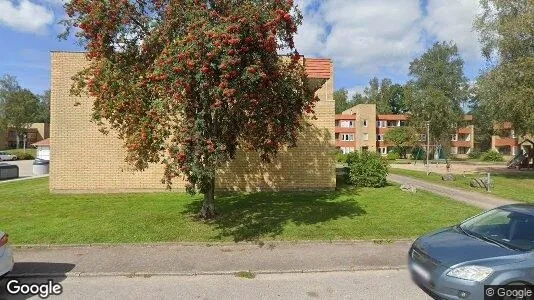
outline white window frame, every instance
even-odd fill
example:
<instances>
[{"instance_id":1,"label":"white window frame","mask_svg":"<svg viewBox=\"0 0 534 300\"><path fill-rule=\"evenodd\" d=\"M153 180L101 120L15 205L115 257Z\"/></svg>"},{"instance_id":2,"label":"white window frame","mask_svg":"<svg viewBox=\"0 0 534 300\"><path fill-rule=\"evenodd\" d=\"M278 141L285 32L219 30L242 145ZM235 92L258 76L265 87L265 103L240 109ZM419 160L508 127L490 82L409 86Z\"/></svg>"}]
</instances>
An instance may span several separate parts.
<instances>
[{"instance_id":1,"label":"white window frame","mask_svg":"<svg viewBox=\"0 0 534 300\"><path fill-rule=\"evenodd\" d=\"M354 141L354 134L343 133L342 135L341 133L341 140L344 141Z\"/></svg>"},{"instance_id":2,"label":"white window frame","mask_svg":"<svg viewBox=\"0 0 534 300\"><path fill-rule=\"evenodd\" d=\"M380 147L379 150L381 155L387 155L387 147Z\"/></svg>"},{"instance_id":3,"label":"white window frame","mask_svg":"<svg viewBox=\"0 0 534 300\"><path fill-rule=\"evenodd\" d=\"M377 141L384 141L385 135L383 134L377 134Z\"/></svg>"},{"instance_id":4,"label":"white window frame","mask_svg":"<svg viewBox=\"0 0 534 300\"><path fill-rule=\"evenodd\" d=\"M369 134L368 133L364 133L363 135L363 139L364 141L368 141L369 139Z\"/></svg>"},{"instance_id":5,"label":"white window frame","mask_svg":"<svg viewBox=\"0 0 534 300\"><path fill-rule=\"evenodd\" d=\"M458 141L458 134L453 134L451 137L451 141L455 141L454 142Z\"/></svg>"}]
</instances>

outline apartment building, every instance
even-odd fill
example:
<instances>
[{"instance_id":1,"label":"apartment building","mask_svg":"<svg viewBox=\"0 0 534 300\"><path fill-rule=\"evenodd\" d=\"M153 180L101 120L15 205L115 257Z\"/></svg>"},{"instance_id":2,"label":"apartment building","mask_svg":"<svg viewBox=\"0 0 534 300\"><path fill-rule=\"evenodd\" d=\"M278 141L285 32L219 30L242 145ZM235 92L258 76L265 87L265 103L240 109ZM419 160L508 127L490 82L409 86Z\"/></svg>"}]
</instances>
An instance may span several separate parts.
<instances>
[{"instance_id":1,"label":"apartment building","mask_svg":"<svg viewBox=\"0 0 534 300\"><path fill-rule=\"evenodd\" d=\"M46 123L34 123L29 125L26 133L26 147L30 147L31 144L38 142L44 139L49 138L50 134L50 124ZM4 135L0 139L0 149L17 148L17 139L15 130L12 128L8 128ZM23 141L21 138L19 141L19 148L23 148Z\"/></svg>"},{"instance_id":2,"label":"apartment building","mask_svg":"<svg viewBox=\"0 0 534 300\"><path fill-rule=\"evenodd\" d=\"M500 124L495 124L493 128L495 133L492 137L491 145L492 149L499 152L505 156L514 156L522 152L530 152L534 146L534 137L530 136L520 137L516 135L513 128L513 124L509 122L507 122Z\"/></svg>"},{"instance_id":3,"label":"apartment building","mask_svg":"<svg viewBox=\"0 0 534 300\"><path fill-rule=\"evenodd\" d=\"M395 145L385 138L387 132L395 128L406 126L409 119L409 115L381 115L376 113L376 105L372 104L360 104L348 109L335 117L335 130L336 148L343 153L348 153L356 151L377 151L383 155L385 155L394 149ZM451 153L460 157L467 156L474 148L474 125L469 125L465 127L458 128L456 133L451 136ZM421 145L426 145L427 138L425 133L421 133L420 136ZM466 115L464 120L468 123L473 120L472 115Z\"/></svg>"}]
</instances>

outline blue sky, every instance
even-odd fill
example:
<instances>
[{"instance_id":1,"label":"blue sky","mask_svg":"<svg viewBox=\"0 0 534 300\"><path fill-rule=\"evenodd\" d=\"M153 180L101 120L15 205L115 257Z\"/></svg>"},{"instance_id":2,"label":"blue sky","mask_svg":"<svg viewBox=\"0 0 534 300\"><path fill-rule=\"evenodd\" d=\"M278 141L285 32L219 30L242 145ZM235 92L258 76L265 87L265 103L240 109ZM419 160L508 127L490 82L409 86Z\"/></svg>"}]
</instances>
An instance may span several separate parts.
<instances>
[{"instance_id":1,"label":"blue sky","mask_svg":"<svg viewBox=\"0 0 534 300\"><path fill-rule=\"evenodd\" d=\"M478 10L478 0L295 0L304 14L304 22L295 41L300 52L307 56L329 57L333 59L335 66L335 88L345 87L352 92L361 91L371 77L376 76L380 78L389 77L395 82L404 83L408 78L407 74L410 61L419 56L433 43L438 40L455 41L466 63L465 71L468 78L474 79L484 65L480 52L476 34L472 30L473 19ZM22 86L28 88L36 93L41 93L50 87L50 50L81 50L74 40L60 41L56 37L63 29L57 24L64 16L60 0L0 0L0 68L0 74L8 73L16 76Z\"/></svg>"}]
</instances>

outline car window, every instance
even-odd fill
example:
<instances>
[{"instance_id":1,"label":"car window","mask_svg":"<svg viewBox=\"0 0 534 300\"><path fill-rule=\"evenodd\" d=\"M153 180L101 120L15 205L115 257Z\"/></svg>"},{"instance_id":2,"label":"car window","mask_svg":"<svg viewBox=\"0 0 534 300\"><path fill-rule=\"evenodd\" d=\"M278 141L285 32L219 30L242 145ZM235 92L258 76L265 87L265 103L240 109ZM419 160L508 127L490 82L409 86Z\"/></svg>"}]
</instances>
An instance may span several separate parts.
<instances>
[{"instance_id":1,"label":"car window","mask_svg":"<svg viewBox=\"0 0 534 300\"><path fill-rule=\"evenodd\" d=\"M494 209L464 222L460 226L466 233L502 244L511 248L528 251L534 250L534 216L516 212L509 211L501 209Z\"/></svg>"}]
</instances>

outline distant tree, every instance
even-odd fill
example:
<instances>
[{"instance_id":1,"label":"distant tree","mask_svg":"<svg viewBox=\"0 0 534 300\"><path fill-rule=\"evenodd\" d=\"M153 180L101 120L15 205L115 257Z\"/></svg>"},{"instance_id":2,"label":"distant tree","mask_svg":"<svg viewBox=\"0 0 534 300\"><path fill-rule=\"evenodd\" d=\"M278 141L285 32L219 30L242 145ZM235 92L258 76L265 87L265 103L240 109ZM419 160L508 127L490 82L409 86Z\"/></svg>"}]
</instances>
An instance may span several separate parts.
<instances>
[{"instance_id":1,"label":"distant tree","mask_svg":"<svg viewBox=\"0 0 534 300\"><path fill-rule=\"evenodd\" d=\"M463 72L464 60L460 57L456 45L446 42L436 42L425 54L411 62L409 75L413 78L408 84L407 90L411 93L407 98L411 114L410 123L420 130L424 130L425 122L430 122L431 139L441 144L444 149L449 145L450 137L462 122L464 113L461 105L467 101L469 93L468 82Z\"/></svg>"},{"instance_id":2,"label":"distant tree","mask_svg":"<svg viewBox=\"0 0 534 300\"><path fill-rule=\"evenodd\" d=\"M343 88L342 89L336 90L334 93L335 108L335 112L336 114L340 114L344 111L351 107L352 107L352 103L348 101L348 93L347 89Z\"/></svg>"},{"instance_id":3,"label":"distant tree","mask_svg":"<svg viewBox=\"0 0 534 300\"><path fill-rule=\"evenodd\" d=\"M393 128L385 134L385 141L393 143L395 146L395 151L399 154L401 158L406 158L408 152L411 148L416 147L419 143L419 135L417 130L412 127L407 126L403 127Z\"/></svg>"},{"instance_id":4,"label":"distant tree","mask_svg":"<svg viewBox=\"0 0 534 300\"><path fill-rule=\"evenodd\" d=\"M482 53L492 65L478 80L479 96L485 107L495 120L502 122L507 121L512 122L516 135L534 134L534 33L534 1L516 0L481 0L482 13L478 17L475 23L475 27L481 35Z\"/></svg>"},{"instance_id":5,"label":"distant tree","mask_svg":"<svg viewBox=\"0 0 534 300\"><path fill-rule=\"evenodd\" d=\"M391 79L387 78L380 80L375 77L369 81L369 85L364 89L363 94L355 94L352 102L358 104L375 104L377 108L377 113L382 114L401 114L407 112L407 110L405 102L404 89L401 85L392 83Z\"/></svg>"},{"instance_id":6,"label":"distant tree","mask_svg":"<svg viewBox=\"0 0 534 300\"><path fill-rule=\"evenodd\" d=\"M17 147L19 149L21 140L27 132L29 126L37 120L39 116L39 99L30 91L26 89L21 89L14 91L8 92L5 97L5 114L6 122L11 129L15 130Z\"/></svg>"},{"instance_id":7,"label":"distant tree","mask_svg":"<svg viewBox=\"0 0 534 300\"><path fill-rule=\"evenodd\" d=\"M4 136L6 132L7 128L7 122L6 115L5 111L6 99L10 93L17 91L21 89L15 77L9 74L5 74L0 77L0 135Z\"/></svg>"},{"instance_id":8,"label":"distant tree","mask_svg":"<svg viewBox=\"0 0 534 300\"><path fill-rule=\"evenodd\" d=\"M93 117L97 122L109 124L123 140L128 153L127 160L139 170L146 169L150 163L162 163L165 167L164 180L170 188L174 177L185 177L189 184L186 189L191 193L200 191L205 196L199 215L204 218L213 218L215 214L215 182L217 170L236 157L238 149L259 152L262 159L267 162L282 148L296 146L298 134L305 125L306 118L312 115L316 97L299 55L294 46L293 38L302 17L292 1L268 0L233 0L125 1L121 0L93 1L72 0L65 5L68 19L63 22L71 29L75 28L91 63L75 77L74 94L88 92L93 98ZM277 52L289 48L289 56L282 60Z\"/></svg>"},{"instance_id":9,"label":"distant tree","mask_svg":"<svg viewBox=\"0 0 534 300\"><path fill-rule=\"evenodd\" d=\"M43 94L38 96L39 98L39 116L37 121L36 122L46 123L50 123L50 90L46 90Z\"/></svg>"},{"instance_id":10,"label":"distant tree","mask_svg":"<svg viewBox=\"0 0 534 300\"><path fill-rule=\"evenodd\" d=\"M470 98L469 109L469 114L473 115L473 119L472 123L474 126L474 133L475 145L480 152L489 151L491 148L492 137L494 133L493 124L494 126L494 119L486 102L480 100L478 96L478 87L472 88L472 94Z\"/></svg>"}]
</instances>

